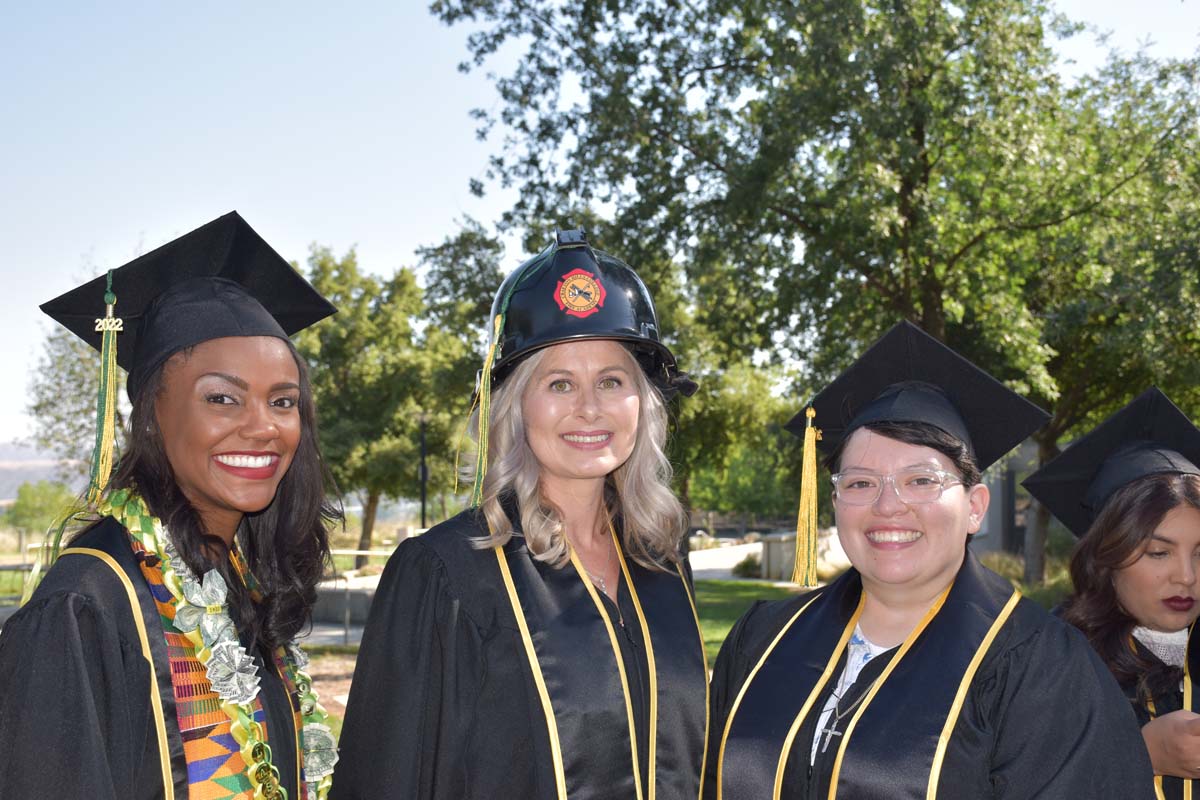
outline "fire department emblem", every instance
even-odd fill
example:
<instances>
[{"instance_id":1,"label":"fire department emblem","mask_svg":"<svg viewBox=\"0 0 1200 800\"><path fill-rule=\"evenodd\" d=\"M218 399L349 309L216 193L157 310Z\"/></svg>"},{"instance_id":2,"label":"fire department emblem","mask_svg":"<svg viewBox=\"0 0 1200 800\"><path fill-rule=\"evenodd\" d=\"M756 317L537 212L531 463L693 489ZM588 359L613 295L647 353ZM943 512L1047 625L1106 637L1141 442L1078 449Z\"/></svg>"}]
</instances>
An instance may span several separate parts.
<instances>
[{"instance_id":1,"label":"fire department emblem","mask_svg":"<svg viewBox=\"0 0 1200 800\"><path fill-rule=\"evenodd\" d=\"M575 269L562 276L556 287L555 299L560 309L569 315L581 318L585 318L595 313L603 306L606 295L605 290L593 273L580 269Z\"/></svg>"}]
</instances>

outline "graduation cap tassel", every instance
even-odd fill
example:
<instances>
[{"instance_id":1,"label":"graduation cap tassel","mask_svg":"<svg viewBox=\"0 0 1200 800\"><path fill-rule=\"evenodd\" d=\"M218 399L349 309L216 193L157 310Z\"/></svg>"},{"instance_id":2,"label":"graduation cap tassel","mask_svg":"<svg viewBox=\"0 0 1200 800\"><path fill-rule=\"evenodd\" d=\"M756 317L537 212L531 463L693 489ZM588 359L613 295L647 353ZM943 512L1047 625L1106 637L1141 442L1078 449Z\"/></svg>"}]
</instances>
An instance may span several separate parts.
<instances>
[{"instance_id":1,"label":"graduation cap tassel","mask_svg":"<svg viewBox=\"0 0 1200 800\"><path fill-rule=\"evenodd\" d=\"M122 320L113 316L116 297L112 290L112 270L107 275L105 299L106 313L105 318L97 320L97 330L102 332L100 384L97 403L97 422L96 439L93 453L87 499L89 506L94 507L99 501L111 475L115 437L116 389L117 382L116 335L122 328Z\"/></svg>"},{"instance_id":2,"label":"graduation cap tassel","mask_svg":"<svg viewBox=\"0 0 1200 800\"><path fill-rule=\"evenodd\" d=\"M112 271L107 272L105 296L106 316L96 320L96 330L102 334L100 383L97 402L97 429L86 499L88 508L94 509L98 506L111 474L115 438L116 385L117 381L116 336L123 329L123 321L112 314L117 299L112 290ZM62 513L47 532L50 547L44 548L25 582L20 602L22 606L29 600L40 581L43 566L47 568L57 560L66 527L81 509L73 506Z\"/></svg>"},{"instance_id":3,"label":"graduation cap tassel","mask_svg":"<svg viewBox=\"0 0 1200 800\"><path fill-rule=\"evenodd\" d=\"M806 409L806 426L803 439L801 487L797 526L796 549L792 581L804 586L814 586L818 583L817 568L817 498L816 475L817 468L816 443L821 437L821 431L813 426L815 411L811 406Z\"/></svg>"},{"instance_id":4,"label":"graduation cap tassel","mask_svg":"<svg viewBox=\"0 0 1200 800\"><path fill-rule=\"evenodd\" d=\"M475 475L470 504L473 507L481 506L483 498L483 484L487 469L492 371L503 325L504 314L500 313L494 318L492 335L489 347L480 375L477 395L478 403L477 445Z\"/></svg>"}]
</instances>

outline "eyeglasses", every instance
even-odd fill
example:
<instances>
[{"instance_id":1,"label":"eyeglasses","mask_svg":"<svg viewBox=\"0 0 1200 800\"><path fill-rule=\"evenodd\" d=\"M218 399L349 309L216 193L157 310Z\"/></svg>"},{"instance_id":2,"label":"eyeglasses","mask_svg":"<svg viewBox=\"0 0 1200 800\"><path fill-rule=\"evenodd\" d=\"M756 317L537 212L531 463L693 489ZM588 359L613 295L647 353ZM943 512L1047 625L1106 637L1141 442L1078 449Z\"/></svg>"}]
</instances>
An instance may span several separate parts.
<instances>
[{"instance_id":1,"label":"eyeglasses","mask_svg":"<svg viewBox=\"0 0 1200 800\"><path fill-rule=\"evenodd\" d=\"M903 470L885 475L863 471L843 472L832 475L835 501L854 506L870 506L879 500L885 482L890 482L898 498L905 504L919 504L935 502L940 498L946 487L963 483L958 476L942 470L926 468L916 468Z\"/></svg>"}]
</instances>

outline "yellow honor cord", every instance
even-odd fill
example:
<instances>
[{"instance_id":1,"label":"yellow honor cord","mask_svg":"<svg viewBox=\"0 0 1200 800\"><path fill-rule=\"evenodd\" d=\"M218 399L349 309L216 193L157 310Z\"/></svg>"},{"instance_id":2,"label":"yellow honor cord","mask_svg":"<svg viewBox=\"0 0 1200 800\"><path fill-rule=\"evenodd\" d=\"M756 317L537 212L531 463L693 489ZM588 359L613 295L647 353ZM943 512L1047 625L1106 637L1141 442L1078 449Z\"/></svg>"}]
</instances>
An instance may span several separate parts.
<instances>
[{"instance_id":1,"label":"yellow honor cord","mask_svg":"<svg viewBox=\"0 0 1200 800\"><path fill-rule=\"evenodd\" d=\"M494 319L490 345L479 377L478 399L477 443L475 477L470 504L473 508L480 506L483 499L483 484L487 469L492 375L492 370L499 345L504 318L504 314L498 314Z\"/></svg>"},{"instance_id":2,"label":"yellow honor cord","mask_svg":"<svg viewBox=\"0 0 1200 800\"><path fill-rule=\"evenodd\" d=\"M818 583L817 568L817 546L818 540L817 527L816 442L821 436L821 431L813 426L815 411L811 406L806 409L806 427L803 440L801 487L797 524L796 549L792 581L805 586L813 586Z\"/></svg>"}]
</instances>

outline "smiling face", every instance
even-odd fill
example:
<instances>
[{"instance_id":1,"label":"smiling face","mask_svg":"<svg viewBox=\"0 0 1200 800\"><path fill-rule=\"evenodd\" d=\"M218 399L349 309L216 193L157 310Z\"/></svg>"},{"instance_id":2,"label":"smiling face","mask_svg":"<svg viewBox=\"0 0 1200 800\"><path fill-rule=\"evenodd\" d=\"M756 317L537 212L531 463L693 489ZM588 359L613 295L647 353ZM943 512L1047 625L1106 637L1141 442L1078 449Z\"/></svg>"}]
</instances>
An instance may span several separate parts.
<instances>
[{"instance_id":1,"label":"smiling face","mask_svg":"<svg viewBox=\"0 0 1200 800\"><path fill-rule=\"evenodd\" d=\"M1188 627L1200 616L1200 590L1197 585L1197 572L1200 565L1200 511L1188 505L1179 505L1167 512L1142 551L1129 565L1113 571L1113 583L1120 606L1142 626L1163 632L1173 632Z\"/></svg>"},{"instance_id":2,"label":"smiling face","mask_svg":"<svg viewBox=\"0 0 1200 800\"><path fill-rule=\"evenodd\" d=\"M164 367L161 389L155 400L155 416L176 483L202 519L208 532L230 542L243 515L264 509L272 502L279 484L291 464L301 438L299 370L288 346L281 339L265 337L223 337L200 343L188 353L176 353Z\"/></svg>"},{"instance_id":3,"label":"smiling face","mask_svg":"<svg viewBox=\"0 0 1200 800\"><path fill-rule=\"evenodd\" d=\"M550 494L577 481L601 481L629 458L635 444L640 408L640 402L634 372L638 367L626 349L613 340L588 340L558 344L546 349L522 398L522 412L528 445L540 465L542 486Z\"/></svg>"},{"instance_id":4,"label":"smiling face","mask_svg":"<svg viewBox=\"0 0 1200 800\"><path fill-rule=\"evenodd\" d=\"M939 498L933 502L908 504L900 500L891 482L885 482L879 497L872 505L854 506L834 500L838 537L853 566L861 573L865 588L911 591L915 597L933 597L949 586L963 561L968 533L978 532L988 504L988 490L981 483L969 488L957 483L948 483ZM951 459L937 450L892 439L863 427L852 433L841 454L838 468L841 473L852 475L856 472L891 474L915 468L937 469L959 476Z\"/></svg>"}]
</instances>

